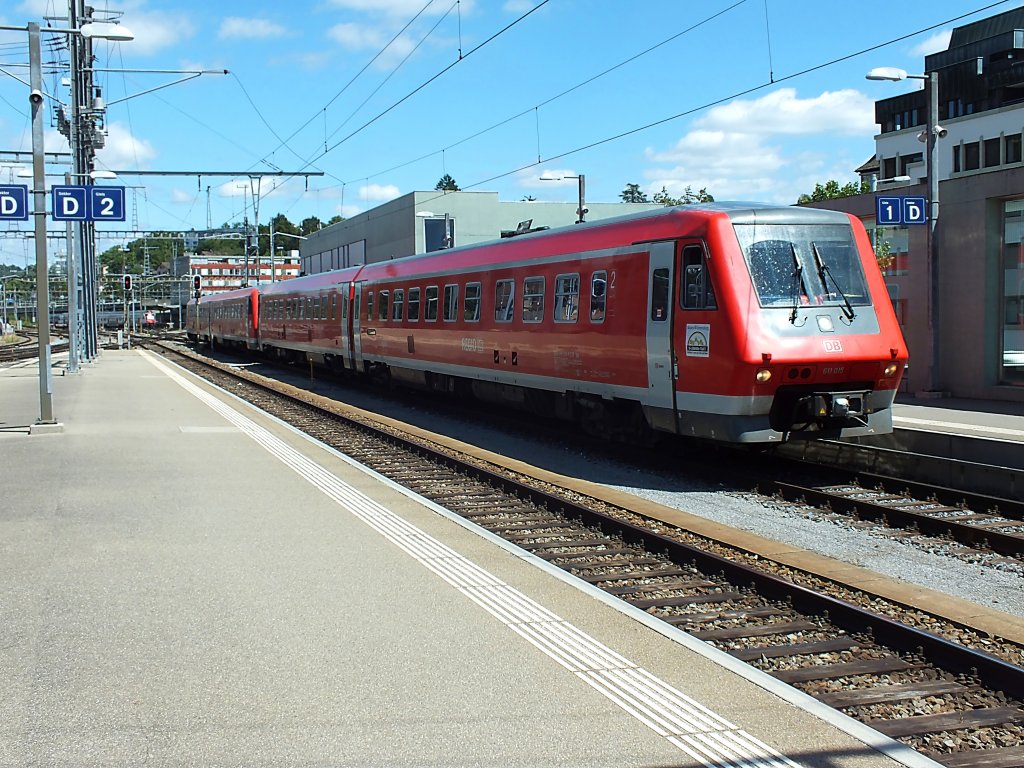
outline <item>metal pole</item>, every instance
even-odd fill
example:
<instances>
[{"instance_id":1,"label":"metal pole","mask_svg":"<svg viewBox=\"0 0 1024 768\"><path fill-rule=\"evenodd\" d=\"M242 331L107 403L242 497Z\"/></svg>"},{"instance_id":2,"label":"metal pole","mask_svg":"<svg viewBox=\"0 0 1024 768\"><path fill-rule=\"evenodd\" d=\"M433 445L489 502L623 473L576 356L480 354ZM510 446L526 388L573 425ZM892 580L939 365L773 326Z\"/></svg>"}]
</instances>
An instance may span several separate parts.
<instances>
[{"instance_id":1,"label":"metal pole","mask_svg":"<svg viewBox=\"0 0 1024 768\"><path fill-rule=\"evenodd\" d=\"M37 319L39 362L40 424L54 424L50 362L49 301L46 230L47 226L46 216L43 126L43 114L44 108L42 90L40 29L39 23L28 23L30 70L30 98L32 117L33 181L33 206L36 261L37 299Z\"/></svg>"},{"instance_id":2,"label":"metal pole","mask_svg":"<svg viewBox=\"0 0 1024 768\"><path fill-rule=\"evenodd\" d=\"M937 225L939 214L938 136L936 132L938 124L938 72L928 72L929 98L928 122L926 127L929 153L927 171L929 202L929 221L928 236L930 292L929 309L929 329L931 336L931 361L929 390L933 392L941 392L939 326L939 282Z\"/></svg>"},{"instance_id":3,"label":"metal pole","mask_svg":"<svg viewBox=\"0 0 1024 768\"><path fill-rule=\"evenodd\" d=\"M270 258L271 280L272 284L275 280L275 240L274 219L271 220L269 236L270 238L269 248L270 246Z\"/></svg>"},{"instance_id":4,"label":"metal pole","mask_svg":"<svg viewBox=\"0 0 1024 768\"><path fill-rule=\"evenodd\" d=\"M577 223L584 223L585 219L585 175L581 174L578 177L578 218Z\"/></svg>"},{"instance_id":5,"label":"metal pole","mask_svg":"<svg viewBox=\"0 0 1024 768\"><path fill-rule=\"evenodd\" d=\"M66 229L67 233L67 268L68 302L67 300L69 351L67 369L68 373L77 373L79 369L78 299L78 273L76 261L77 257L74 247L73 229L72 222L68 221ZM65 173L65 183L70 186L72 182L70 173Z\"/></svg>"}]
</instances>

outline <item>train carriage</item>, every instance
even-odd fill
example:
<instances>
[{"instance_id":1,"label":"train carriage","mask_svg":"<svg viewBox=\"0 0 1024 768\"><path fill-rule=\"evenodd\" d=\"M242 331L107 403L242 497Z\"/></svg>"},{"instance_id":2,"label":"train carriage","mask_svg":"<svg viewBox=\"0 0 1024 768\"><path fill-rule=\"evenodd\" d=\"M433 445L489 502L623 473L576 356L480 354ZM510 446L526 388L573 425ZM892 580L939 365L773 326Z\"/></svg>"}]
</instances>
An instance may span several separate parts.
<instances>
[{"instance_id":1,"label":"train carriage","mask_svg":"<svg viewBox=\"0 0 1024 768\"><path fill-rule=\"evenodd\" d=\"M260 297L261 312L260 349L272 358L291 361L302 359L324 364L339 370L352 366L352 348L351 327L347 321L353 279L360 268L353 268L277 282L263 288Z\"/></svg>"},{"instance_id":2,"label":"train carriage","mask_svg":"<svg viewBox=\"0 0 1024 768\"><path fill-rule=\"evenodd\" d=\"M523 404L536 411L576 420L595 432L633 434L651 429L733 442L777 442L789 437L849 436L891 431L890 407L908 355L863 227L844 213L740 204L680 207L370 265L357 274L354 294L361 300L354 336L359 343L354 363L366 369L385 368L393 379L433 389L462 392L482 399Z\"/></svg>"},{"instance_id":3,"label":"train carriage","mask_svg":"<svg viewBox=\"0 0 1024 768\"><path fill-rule=\"evenodd\" d=\"M210 293L198 299L191 299L186 306L186 329L188 338L200 342L216 345L254 350L258 349L259 333L259 290L251 287L216 293Z\"/></svg>"}]
</instances>

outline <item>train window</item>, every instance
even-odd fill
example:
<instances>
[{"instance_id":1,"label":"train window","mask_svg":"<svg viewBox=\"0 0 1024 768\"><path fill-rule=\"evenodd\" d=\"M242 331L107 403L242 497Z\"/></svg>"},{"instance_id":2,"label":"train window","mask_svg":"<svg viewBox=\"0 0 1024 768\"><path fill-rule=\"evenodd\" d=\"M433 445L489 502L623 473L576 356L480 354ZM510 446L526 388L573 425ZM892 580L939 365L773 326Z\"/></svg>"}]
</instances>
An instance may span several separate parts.
<instances>
[{"instance_id":1,"label":"train window","mask_svg":"<svg viewBox=\"0 0 1024 768\"><path fill-rule=\"evenodd\" d=\"M580 283L580 278L578 274L556 275L555 287L554 320L558 322L568 322L575 323L578 318Z\"/></svg>"},{"instance_id":2,"label":"train window","mask_svg":"<svg viewBox=\"0 0 1024 768\"><path fill-rule=\"evenodd\" d=\"M495 290L495 322L512 322L514 311L514 280L510 279L496 281Z\"/></svg>"},{"instance_id":3,"label":"train window","mask_svg":"<svg viewBox=\"0 0 1024 768\"><path fill-rule=\"evenodd\" d=\"M385 322L389 316L390 291L383 290L379 292L378 309L378 319Z\"/></svg>"},{"instance_id":4,"label":"train window","mask_svg":"<svg viewBox=\"0 0 1024 768\"><path fill-rule=\"evenodd\" d=\"M682 257L683 275L683 289L680 294L680 306L684 309L716 309L717 305L708 272L705 254L703 248L698 245L692 245L684 248Z\"/></svg>"},{"instance_id":5,"label":"train window","mask_svg":"<svg viewBox=\"0 0 1024 768\"><path fill-rule=\"evenodd\" d=\"M523 295L523 311L522 318L524 323L538 323L542 321L544 316L544 301L545 281L544 277L529 277L524 280Z\"/></svg>"},{"instance_id":6,"label":"train window","mask_svg":"<svg viewBox=\"0 0 1024 768\"><path fill-rule=\"evenodd\" d=\"M432 322L437 320L438 314L438 286L427 286L425 293L425 320Z\"/></svg>"},{"instance_id":7,"label":"train window","mask_svg":"<svg viewBox=\"0 0 1024 768\"><path fill-rule=\"evenodd\" d=\"M366 304L367 308L366 319L370 322L374 317L374 291L368 291L366 295Z\"/></svg>"},{"instance_id":8,"label":"train window","mask_svg":"<svg viewBox=\"0 0 1024 768\"><path fill-rule=\"evenodd\" d=\"M478 282L466 284L464 310L463 317L465 321L474 322L479 321L480 317L481 284Z\"/></svg>"},{"instance_id":9,"label":"train window","mask_svg":"<svg viewBox=\"0 0 1024 768\"><path fill-rule=\"evenodd\" d=\"M337 294L333 291L330 296L330 315L329 319L334 322L337 318Z\"/></svg>"},{"instance_id":10,"label":"train window","mask_svg":"<svg viewBox=\"0 0 1024 768\"><path fill-rule=\"evenodd\" d=\"M417 287L409 288L408 315L408 320L412 322L418 322L420 318L420 301L421 289Z\"/></svg>"},{"instance_id":11,"label":"train window","mask_svg":"<svg viewBox=\"0 0 1024 768\"><path fill-rule=\"evenodd\" d=\"M761 306L838 305L852 318L852 306L870 304L860 255L853 238L852 228L847 224L825 225L736 225L735 230L746 259L754 287Z\"/></svg>"},{"instance_id":12,"label":"train window","mask_svg":"<svg viewBox=\"0 0 1024 768\"><path fill-rule=\"evenodd\" d=\"M459 285L450 284L445 286L444 291L444 303L443 318L445 322L451 322L458 319Z\"/></svg>"},{"instance_id":13,"label":"train window","mask_svg":"<svg viewBox=\"0 0 1024 768\"><path fill-rule=\"evenodd\" d=\"M391 316L392 320L399 321L403 320L404 304L404 289L394 289L393 294L392 311Z\"/></svg>"},{"instance_id":14,"label":"train window","mask_svg":"<svg viewBox=\"0 0 1024 768\"><path fill-rule=\"evenodd\" d=\"M606 312L607 290L607 272L602 270L593 273L591 277L590 308L590 320L594 323L600 323L604 321Z\"/></svg>"},{"instance_id":15,"label":"train window","mask_svg":"<svg viewBox=\"0 0 1024 768\"><path fill-rule=\"evenodd\" d=\"M662 322L668 319L668 311L670 299L669 280L669 270L665 268L658 268L652 273L651 296L651 309L650 320L658 322Z\"/></svg>"}]
</instances>

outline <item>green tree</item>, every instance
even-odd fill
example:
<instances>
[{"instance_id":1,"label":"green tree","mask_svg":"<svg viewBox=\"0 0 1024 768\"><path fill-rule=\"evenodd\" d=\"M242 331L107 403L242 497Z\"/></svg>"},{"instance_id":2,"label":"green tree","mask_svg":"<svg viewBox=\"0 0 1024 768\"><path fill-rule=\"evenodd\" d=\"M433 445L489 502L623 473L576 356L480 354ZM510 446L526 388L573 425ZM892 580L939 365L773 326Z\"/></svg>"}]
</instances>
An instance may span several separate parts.
<instances>
[{"instance_id":1,"label":"green tree","mask_svg":"<svg viewBox=\"0 0 1024 768\"><path fill-rule=\"evenodd\" d=\"M707 191L706 187L694 192L689 184L685 189L683 195L679 197L673 197L667 192L667 188L663 186L660 192L654 194L652 199L654 203L659 203L666 206L672 206L688 204L714 202L714 197Z\"/></svg>"},{"instance_id":2,"label":"green tree","mask_svg":"<svg viewBox=\"0 0 1024 768\"><path fill-rule=\"evenodd\" d=\"M459 191L460 189L453 177L448 174L444 174L437 183L434 189L440 191Z\"/></svg>"},{"instance_id":3,"label":"green tree","mask_svg":"<svg viewBox=\"0 0 1024 768\"><path fill-rule=\"evenodd\" d=\"M626 187L620 194L621 201L628 203L645 203L650 202L646 194L640 190L639 185L634 183L627 183Z\"/></svg>"},{"instance_id":4,"label":"green tree","mask_svg":"<svg viewBox=\"0 0 1024 768\"><path fill-rule=\"evenodd\" d=\"M339 214L338 214L331 217L326 224L326 226L330 226L341 222L345 220L345 217Z\"/></svg>"},{"instance_id":5,"label":"green tree","mask_svg":"<svg viewBox=\"0 0 1024 768\"><path fill-rule=\"evenodd\" d=\"M304 219L299 226L301 235L306 236L318 231L323 228L323 223L318 217L314 216Z\"/></svg>"},{"instance_id":6,"label":"green tree","mask_svg":"<svg viewBox=\"0 0 1024 768\"><path fill-rule=\"evenodd\" d=\"M796 204L803 204L847 197L870 191L870 184L864 180L857 182L850 182L841 186L837 180L829 180L825 184L817 183L812 194L800 194Z\"/></svg>"}]
</instances>

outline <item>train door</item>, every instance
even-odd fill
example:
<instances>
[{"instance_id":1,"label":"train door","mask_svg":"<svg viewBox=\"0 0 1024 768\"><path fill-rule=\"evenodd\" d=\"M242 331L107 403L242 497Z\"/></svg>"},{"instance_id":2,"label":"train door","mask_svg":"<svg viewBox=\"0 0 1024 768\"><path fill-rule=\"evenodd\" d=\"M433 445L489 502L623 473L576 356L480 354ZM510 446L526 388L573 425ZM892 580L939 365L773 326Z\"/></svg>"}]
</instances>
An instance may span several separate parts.
<instances>
[{"instance_id":1,"label":"train door","mask_svg":"<svg viewBox=\"0 0 1024 768\"><path fill-rule=\"evenodd\" d=\"M647 359L649 392L645 404L651 408L675 413L675 360L673 350L673 326L674 266L675 244L670 242L652 244L650 250L648 281L647 324Z\"/></svg>"},{"instance_id":2,"label":"train door","mask_svg":"<svg viewBox=\"0 0 1024 768\"><path fill-rule=\"evenodd\" d=\"M683 393L700 391L711 380L722 373L715 365L725 347L726 330L722 325L717 308L717 303L709 268L708 252L703 240L681 240L678 245L678 302L675 309L674 336L678 341L676 361L676 374L678 390ZM717 343L719 354L714 355L712 345L716 332L719 337Z\"/></svg>"},{"instance_id":3,"label":"train door","mask_svg":"<svg viewBox=\"0 0 1024 768\"><path fill-rule=\"evenodd\" d=\"M363 362L361 348L361 330L362 326L360 314L363 303L363 287L366 281L353 281L350 293L349 319L350 339L350 351L353 370L361 370Z\"/></svg>"}]
</instances>

